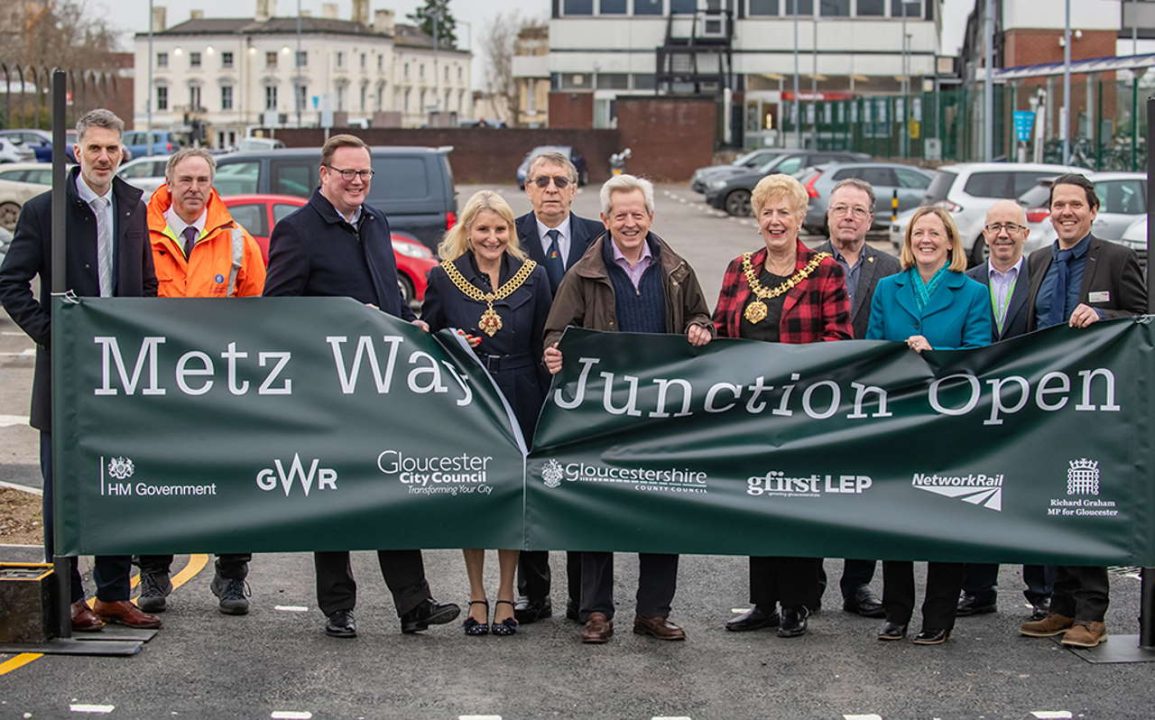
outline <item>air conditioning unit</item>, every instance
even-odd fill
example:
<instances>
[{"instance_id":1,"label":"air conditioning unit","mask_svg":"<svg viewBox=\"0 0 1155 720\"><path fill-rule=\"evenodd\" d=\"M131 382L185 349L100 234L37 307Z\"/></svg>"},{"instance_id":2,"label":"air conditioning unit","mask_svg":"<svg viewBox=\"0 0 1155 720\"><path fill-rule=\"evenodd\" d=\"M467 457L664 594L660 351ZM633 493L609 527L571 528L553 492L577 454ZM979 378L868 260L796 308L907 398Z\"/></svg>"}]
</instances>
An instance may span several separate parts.
<instances>
[{"instance_id":1,"label":"air conditioning unit","mask_svg":"<svg viewBox=\"0 0 1155 720\"><path fill-rule=\"evenodd\" d=\"M699 14L698 17L699 27L698 36L706 38L726 38L728 35L727 28L728 18L724 15Z\"/></svg>"}]
</instances>

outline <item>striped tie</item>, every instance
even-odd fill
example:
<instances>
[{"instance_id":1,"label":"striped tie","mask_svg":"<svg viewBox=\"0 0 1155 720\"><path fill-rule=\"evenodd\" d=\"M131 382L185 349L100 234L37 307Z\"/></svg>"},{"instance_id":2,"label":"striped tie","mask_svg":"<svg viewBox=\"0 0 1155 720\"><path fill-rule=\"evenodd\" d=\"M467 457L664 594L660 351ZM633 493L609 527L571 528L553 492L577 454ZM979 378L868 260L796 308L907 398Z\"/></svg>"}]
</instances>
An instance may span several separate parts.
<instances>
[{"instance_id":1,"label":"striped tie","mask_svg":"<svg viewBox=\"0 0 1155 720\"><path fill-rule=\"evenodd\" d=\"M112 231L110 219L106 213L109 199L104 197L97 197L90 203L95 215L97 227L97 257L100 297L111 297L113 293L113 252Z\"/></svg>"}]
</instances>

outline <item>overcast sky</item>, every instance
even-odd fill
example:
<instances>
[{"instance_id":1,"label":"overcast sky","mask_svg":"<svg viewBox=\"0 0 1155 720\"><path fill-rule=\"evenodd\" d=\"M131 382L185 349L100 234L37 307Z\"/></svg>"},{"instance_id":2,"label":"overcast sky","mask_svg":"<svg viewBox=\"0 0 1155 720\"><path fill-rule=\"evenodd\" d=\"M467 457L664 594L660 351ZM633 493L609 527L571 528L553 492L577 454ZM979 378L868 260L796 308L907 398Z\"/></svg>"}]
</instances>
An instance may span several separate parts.
<instances>
[{"instance_id":1,"label":"overcast sky","mask_svg":"<svg viewBox=\"0 0 1155 720\"><path fill-rule=\"evenodd\" d=\"M458 23L458 39L462 47L471 48L480 56L480 38L496 14L516 9L525 17L549 19L550 0L451 0L450 6ZM131 50L131 35L137 32L148 32L150 0L77 0L85 4L90 10L108 18L112 27L126 31L122 41L123 49ZM167 6L167 22L169 26L185 21L194 9L203 10L207 17L252 17L255 13L256 0L154 0L156 6ZM944 54L955 54L961 43L967 14L974 5L974 0L946 0L944 16ZM295 17L298 5L319 17L323 0L275 0L274 15ZM400 22L420 4L422 0L370 0L370 15L377 8L393 8ZM351 15L352 0L335 0L339 7L338 16L348 20ZM477 57L474 66L474 88L482 88L481 58Z\"/></svg>"}]
</instances>

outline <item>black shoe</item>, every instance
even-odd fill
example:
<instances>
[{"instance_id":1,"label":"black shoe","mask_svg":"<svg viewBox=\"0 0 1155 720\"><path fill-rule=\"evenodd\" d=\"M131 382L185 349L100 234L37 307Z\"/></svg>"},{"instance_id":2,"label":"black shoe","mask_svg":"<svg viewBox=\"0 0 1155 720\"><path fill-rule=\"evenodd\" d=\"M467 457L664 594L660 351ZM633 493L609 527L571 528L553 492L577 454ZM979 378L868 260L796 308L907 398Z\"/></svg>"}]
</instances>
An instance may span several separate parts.
<instances>
[{"instance_id":1,"label":"black shoe","mask_svg":"<svg viewBox=\"0 0 1155 720\"><path fill-rule=\"evenodd\" d=\"M450 603L442 604L436 602L432 598L428 598L411 610L401 616L401 631L406 634L410 634L427 629L429 625L435 625L449 623L457 618L461 609L455 604Z\"/></svg>"},{"instance_id":2,"label":"black shoe","mask_svg":"<svg viewBox=\"0 0 1155 720\"><path fill-rule=\"evenodd\" d=\"M868 586L862 585L855 589L851 595L845 597L843 607L844 611L860 615L869 618L885 618L885 610L881 602Z\"/></svg>"},{"instance_id":3,"label":"black shoe","mask_svg":"<svg viewBox=\"0 0 1155 720\"><path fill-rule=\"evenodd\" d=\"M803 635L807 632L807 619L810 613L805 606L798 606L796 607L783 607L781 615L781 620L780 625L777 630L777 636L783 638L788 638L799 637Z\"/></svg>"},{"instance_id":4,"label":"black shoe","mask_svg":"<svg viewBox=\"0 0 1155 720\"><path fill-rule=\"evenodd\" d=\"M1028 621L1035 622L1043 620L1049 615L1049 603L1047 602L1036 604L1032 604L1032 611Z\"/></svg>"},{"instance_id":5,"label":"black shoe","mask_svg":"<svg viewBox=\"0 0 1155 720\"><path fill-rule=\"evenodd\" d=\"M878 633L877 638L881 641L893 641L902 640L907 635L907 625L895 623L887 621Z\"/></svg>"},{"instance_id":6,"label":"black shoe","mask_svg":"<svg viewBox=\"0 0 1155 720\"><path fill-rule=\"evenodd\" d=\"M141 571L139 578L140 594L137 601L138 608L143 612L153 614L165 611L167 604L166 599L173 589L169 573L165 572L151 572Z\"/></svg>"},{"instance_id":7,"label":"black shoe","mask_svg":"<svg viewBox=\"0 0 1155 720\"><path fill-rule=\"evenodd\" d=\"M352 638L356 637L356 628L354 618L353 610L338 610L327 616L327 622L325 628L326 634L332 637L343 638Z\"/></svg>"},{"instance_id":8,"label":"black shoe","mask_svg":"<svg viewBox=\"0 0 1155 720\"><path fill-rule=\"evenodd\" d=\"M212 593L219 598L219 611L224 614L233 615L244 615L248 613L250 604L247 598L251 593L246 582L240 579L224 578L219 575L215 575L210 586Z\"/></svg>"},{"instance_id":9,"label":"black shoe","mask_svg":"<svg viewBox=\"0 0 1155 720\"><path fill-rule=\"evenodd\" d=\"M568 620L580 623L580 612L578 603L568 600L565 615Z\"/></svg>"},{"instance_id":10,"label":"black shoe","mask_svg":"<svg viewBox=\"0 0 1155 720\"><path fill-rule=\"evenodd\" d=\"M963 617L984 614L994 613L997 608L997 595L991 595L987 597L981 597L977 595L964 592L961 595L957 604L956 616Z\"/></svg>"},{"instance_id":11,"label":"black shoe","mask_svg":"<svg viewBox=\"0 0 1155 720\"><path fill-rule=\"evenodd\" d=\"M942 629L929 629L923 628L914 639L913 643L919 645L937 645L945 643L950 636L950 630Z\"/></svg>"},{"instance_id":12,"label":"black shoe","mask_svg":"<svg viewBox=\"0 0 1155 720\"><path fill-rule=\"evenodd\" d=\"M549 597L533 600L526 597L519 597L514 606L514 618L521 624L530 624L540 620L546 619L552 617L552 603Z\"/></svg>"},{"instance_id":13,"label":"black shoe","mask_svg":"<svg viewBox=\"0 0 1155 720\"><path fill-rule=\"evenodd\" d=\"M779 626L781 619L777 612L772 610L768 612L764 607L756 606L725 623L725 627L727 631L739 632L752 631L767 628L775 628Z\"/></svg>"}]
</instances>

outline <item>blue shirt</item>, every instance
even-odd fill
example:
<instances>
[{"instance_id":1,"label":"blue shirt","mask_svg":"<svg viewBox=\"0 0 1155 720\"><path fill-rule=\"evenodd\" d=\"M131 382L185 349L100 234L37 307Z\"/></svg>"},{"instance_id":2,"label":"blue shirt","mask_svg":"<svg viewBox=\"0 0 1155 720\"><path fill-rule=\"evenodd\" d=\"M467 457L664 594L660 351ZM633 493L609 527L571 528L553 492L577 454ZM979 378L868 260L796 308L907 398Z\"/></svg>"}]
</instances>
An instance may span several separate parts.
<instances>
[{"instance_id":1,"label":"blue shirt","mask_svg":"<svg viewBox=\"0 0 1155 720\"><path fill-rule=\"evenodd\" d=\"M860 276L863 261L865 254L865 246L860 250L858 262L851 266L836 246L832 243L833 257L843 269L845 276L846 291L852 303L856 294Z\"/></svg>"},{"instance_id":2,"label":"blue shirt","mask_svg":"<svg viewBox=\"0 0 1155 720\"><path fill-rule=\"evenodd\" d=\"M1078 305L1090 242L1089 233L1072 248L1072 256L1068 264L1068 277L1062 317L1062 322L1066 322L1070 317L1074 309ZM1054 256L1043 279L1038 292L1035 305L1036 317L1039 321L1039 329L1043 329L1042 321L1046 317L1054 298L1058 272L1057 254L1060 248L1057 239L1053 248Z\"/></svg>"}]
</instances>

